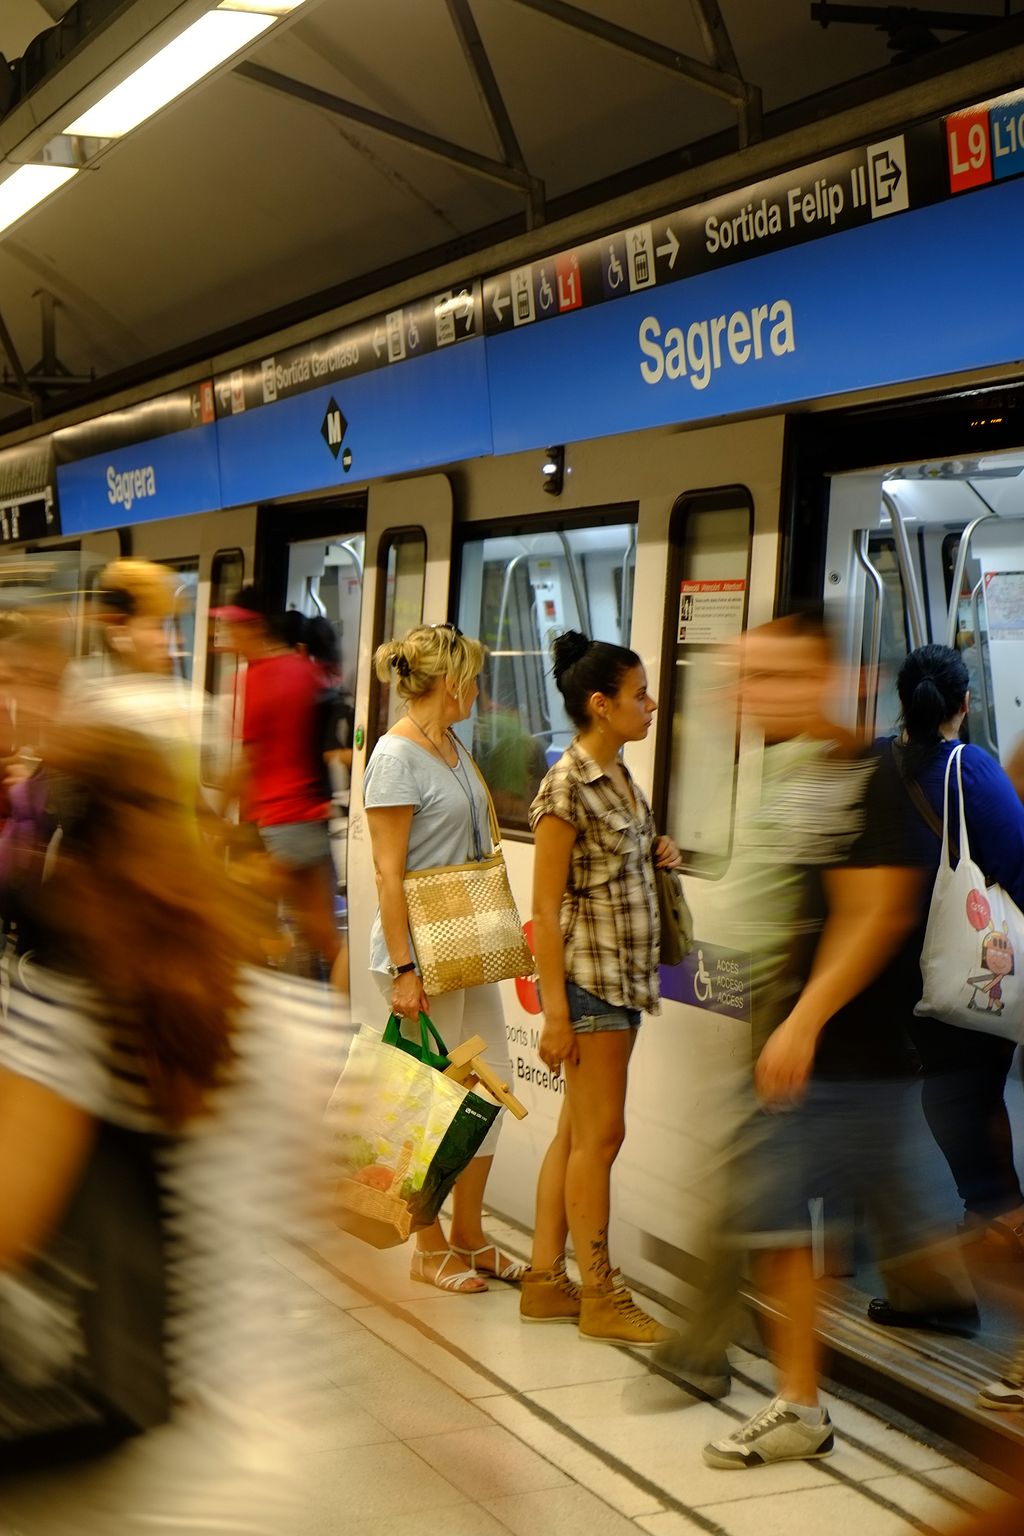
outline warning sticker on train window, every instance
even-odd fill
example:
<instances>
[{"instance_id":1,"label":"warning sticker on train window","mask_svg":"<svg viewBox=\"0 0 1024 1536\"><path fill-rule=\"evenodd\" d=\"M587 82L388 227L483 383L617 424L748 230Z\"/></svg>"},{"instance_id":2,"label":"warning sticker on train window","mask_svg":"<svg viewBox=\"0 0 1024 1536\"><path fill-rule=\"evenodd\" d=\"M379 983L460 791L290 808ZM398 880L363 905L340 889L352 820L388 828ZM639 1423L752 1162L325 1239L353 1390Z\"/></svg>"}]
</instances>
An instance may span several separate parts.
<instances>
[{"instance_id":1,"label":"warning sticker on train window","mask_svg":"<svg viewBox=\"0 0 1024 1536\"><path fill-rule=\"evenodd\" d=\"M1024 642L1024 572L1014 571L988 571L984 578L984 595L989 641L1005 641Z\"/></svg>"},{"instance_id":2,"label":"warning sticker on train window","mask_svg":"<svg viewBox=\"0 0 1024 1536\"><path fill-rule=\"evenodd\" d=\"M735 638L742 631L746 586L745 579L724 580L682 580L680 591L678 633L677 637L680 644L712 644Z\"/></svg>"}]
</instances>

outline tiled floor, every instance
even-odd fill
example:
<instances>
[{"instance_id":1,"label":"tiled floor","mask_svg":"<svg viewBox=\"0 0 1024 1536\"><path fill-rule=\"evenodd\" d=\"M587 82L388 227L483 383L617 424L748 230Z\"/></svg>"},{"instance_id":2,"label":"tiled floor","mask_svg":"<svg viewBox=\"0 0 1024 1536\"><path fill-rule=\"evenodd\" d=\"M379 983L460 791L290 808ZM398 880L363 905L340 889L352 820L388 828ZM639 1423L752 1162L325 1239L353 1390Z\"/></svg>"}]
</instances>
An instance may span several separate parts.
<instances>
[{"instance_id":1,"label":"tiled floor","mask_svg":"<svg viewBox=\"0 0 1024 1536\"><path fill-rule=\"evenodd\" d=\"M0 1492L0 1536L334 1536L692 1536L901 1536L904 1532L960 1533L971 1510L990 1510L1007 1497L993 1484L850 1402L830 1403L838 1433L834 1458L730 1474L705 1468L700 1446L766 1400L769 1377L762 1361L736 1356L745 1377L724 1405L696 1401L624 1350L580 1342L571 1327L525 1327L518 1320L516 1292L496 1284L482 1296L448 1296L409 1280L407 1252L376 1253L339 1234L314 1253L283 1247L276 1258L292 1277L293 1318L314 1340L312 1375L299 1405L289 1478L278 1474L279 1439L247 1422L232 1443L201 1419L171 1439L135 1446L115 1467L31 1478Z\"/></svg>"}]
</instances>

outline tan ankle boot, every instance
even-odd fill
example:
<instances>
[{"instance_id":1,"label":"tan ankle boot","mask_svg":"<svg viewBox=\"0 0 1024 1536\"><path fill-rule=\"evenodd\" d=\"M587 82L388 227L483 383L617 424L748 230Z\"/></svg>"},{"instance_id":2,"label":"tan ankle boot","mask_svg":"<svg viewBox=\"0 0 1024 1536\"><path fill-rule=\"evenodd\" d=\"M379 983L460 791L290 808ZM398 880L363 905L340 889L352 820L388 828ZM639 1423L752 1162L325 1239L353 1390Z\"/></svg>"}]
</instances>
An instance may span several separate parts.
<instances>
[{"instance_id":1,"label":"tan ankle boot","mask_svg":"<svg viewBox=\"0 0 1024 1536\"><path fill-rule=\"evenodd\" d=\"M567 1276L565 1258L562 1254L550 1270L527 1269L521 1280L520 1315L523 1320L541 1322L576 1322L580 1317L581 1289Z\"/></svg>"},{"instance_id":2,"label":"tan ankle boot","mask_svg":"<svg viewBox=\"0 0 1024 1536\"><path fill-rule=\"evenodd\" d=\"M676 1331L663 1326L636 1304L631 1294L622 1282L619 1270L611 1273L609 1287L583 1286L578 1330L582 1338L645 1347L668 1343L680 1337Z\"/></svg>"}]
</instances>

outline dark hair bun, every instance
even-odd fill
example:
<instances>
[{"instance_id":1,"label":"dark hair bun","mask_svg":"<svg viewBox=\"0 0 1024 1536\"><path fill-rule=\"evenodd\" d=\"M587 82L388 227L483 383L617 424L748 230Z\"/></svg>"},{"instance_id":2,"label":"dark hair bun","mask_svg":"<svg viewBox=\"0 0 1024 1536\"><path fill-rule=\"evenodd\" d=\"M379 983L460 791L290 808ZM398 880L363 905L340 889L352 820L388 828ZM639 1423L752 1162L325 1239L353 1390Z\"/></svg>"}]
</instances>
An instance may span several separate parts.
<instances>
[{"instance_id":1,"label":"dark hair bun","mask_svg":"<svg viewBox=\"0 0 1024 1536\"><path fill-rule=\"evenodd\" d=\"M591 640L580 632L570 631L557 636L552 643L553 672L556 680L585 655L591 645Z\"/></svg>"}]
</instances>

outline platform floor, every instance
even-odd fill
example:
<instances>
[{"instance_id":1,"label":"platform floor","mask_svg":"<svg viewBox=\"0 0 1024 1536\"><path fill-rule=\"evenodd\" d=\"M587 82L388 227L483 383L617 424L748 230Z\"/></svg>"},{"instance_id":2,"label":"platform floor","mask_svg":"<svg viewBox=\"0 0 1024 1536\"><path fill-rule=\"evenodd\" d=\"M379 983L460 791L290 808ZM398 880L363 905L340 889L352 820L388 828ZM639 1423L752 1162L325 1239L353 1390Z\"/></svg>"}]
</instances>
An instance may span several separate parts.
<instances>
[{"instance_id":1,"label":"platform floor","mask_svg":"<svg viewBox=\"0 0 1024 1536\"><path fill-rule=\"evenodd\" d=\"M269 1536L650 1536L900 1536L906 1532L958 1533L972 1512L994 1508L1009 1497L981 1468L966 1466L954 1449L892 1426L862 1403L829 1397L837 1431L837 1454L825 1461L728 1473L705 1468L699 1450L768 1399L771 1377L766 1361L737 1350L735 1390L723 1403L698 1402L653 1370L642 1353L580 1341L571 1326L525 1326L518 1319L516 1291L495 1282L485 1295L445 1295L409 1279L407 1250L377 1253L340 1234L316 1248L281 1247L275 1257L285 1272L291 1318L315 1338L315 1364L298 1408L291 1477L278 1477L276 1438L244 1425L242 1456L202 1417L163 1443L157 1435L121 1454L119 1465L29 1476L0 1491L1 1536L134 1536L139 1533L265 1533ZM491 1228L521 1252L523 1237L494 1223Z\"/></svg>"}]
</instances>

